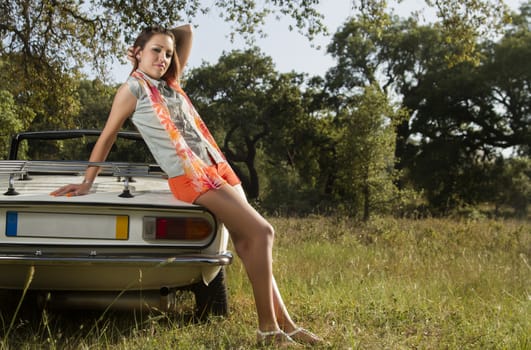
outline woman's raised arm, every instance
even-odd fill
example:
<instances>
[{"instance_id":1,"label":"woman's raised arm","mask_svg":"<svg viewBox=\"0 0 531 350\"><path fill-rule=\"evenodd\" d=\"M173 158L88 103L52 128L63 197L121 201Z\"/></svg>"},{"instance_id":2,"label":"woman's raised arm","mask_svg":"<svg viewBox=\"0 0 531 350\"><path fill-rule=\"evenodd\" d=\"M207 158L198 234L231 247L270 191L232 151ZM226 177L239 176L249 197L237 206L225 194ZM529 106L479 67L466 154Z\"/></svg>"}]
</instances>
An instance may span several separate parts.
<instances>
[{"instance_id":1,"label":"woman's raised arm","mask_svg":"<svg viewBox=\"0 0 531 350\"><path fill-rule=\"evenodd\" d=\"M174 35L175 39L175 45L179 61L181 73L184 68L187 62L191 52L193 37L193 32L191 24L185 24L172 29L171 30Z\"/></svg>"}]
</instances>

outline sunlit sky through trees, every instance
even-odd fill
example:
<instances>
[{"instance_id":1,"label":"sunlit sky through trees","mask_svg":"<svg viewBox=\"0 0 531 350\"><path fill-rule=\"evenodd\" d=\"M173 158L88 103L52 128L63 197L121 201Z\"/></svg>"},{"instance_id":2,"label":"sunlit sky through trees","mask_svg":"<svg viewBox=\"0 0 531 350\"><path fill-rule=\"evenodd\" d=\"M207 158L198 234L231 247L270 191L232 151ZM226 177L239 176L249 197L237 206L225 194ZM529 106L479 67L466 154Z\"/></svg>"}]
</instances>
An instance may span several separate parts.
<instances>
[{"instance_id":1,"label":"sunlit sky through trees","mask_svg":"<svg viewBox=\"0 0 531 350\"><path fill-rule=\"evenodd\" d=\"M278 21L272 18L266 23L264 30L268 37L258 39L256 44L266 55L271 56L279 72L286 72L293 71L323 76L326 71L335 64L332 57L326 54L326 46L331 42L331 37L347 18L356 13L352 8L352 0L334 0L332 1L321 1L319 8L324 17L324 21L328 28L329 35L320 35L312 42L296 31L289 31L290 20L285 18ZM222 21L215 12L196 18L192 24L196 25L193 50L188 64L188 68L198 67L202 62L215 63L223 52L244 48L245 44L241 38L237 38L234 42L229 41L230 25ZM434 10L424 8L424 1L412 0L405 0L395 8L395 13L401 17L407 17L414 11L420 11L420 21L432 22L436 16ZM130 71L130 64L123 65L115 61L110 69L112 79L117 83L124 82ZM517 11L523 0L507 0L505 1L512 10Z\"/></svg>"}]
</instances>

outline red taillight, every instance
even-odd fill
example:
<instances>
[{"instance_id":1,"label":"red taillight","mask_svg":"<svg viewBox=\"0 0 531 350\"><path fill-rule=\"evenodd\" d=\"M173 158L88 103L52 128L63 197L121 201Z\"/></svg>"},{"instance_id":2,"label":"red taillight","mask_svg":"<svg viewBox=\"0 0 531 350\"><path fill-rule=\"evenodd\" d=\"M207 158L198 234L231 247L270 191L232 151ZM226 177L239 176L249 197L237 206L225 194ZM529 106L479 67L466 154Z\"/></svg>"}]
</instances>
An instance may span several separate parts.
<instances>
[{"instance_id":1,"label":"red taillight","mask_svg":"<svg viewBox=\"0 0 531 350\"><path fill-rule=\"evenodd\" d=\"M146 230L145 235L147 238L159 240L175 240L198 241L202 241L208 238L211 234L213 230L212 224L208 221L202 218L176 217L151 217L145 218L146 226L145 224Z\"/></svg>"}]
</instances>

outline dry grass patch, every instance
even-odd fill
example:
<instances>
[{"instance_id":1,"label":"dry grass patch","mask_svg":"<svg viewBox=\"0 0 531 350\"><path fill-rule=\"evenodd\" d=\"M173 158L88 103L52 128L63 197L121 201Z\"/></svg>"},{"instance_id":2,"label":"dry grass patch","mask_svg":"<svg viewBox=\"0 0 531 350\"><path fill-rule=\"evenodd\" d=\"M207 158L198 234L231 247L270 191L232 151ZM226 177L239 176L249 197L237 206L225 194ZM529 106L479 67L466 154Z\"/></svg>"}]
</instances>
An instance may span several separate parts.
<instances>
[{"instance_id":1,"label":"dry grass patch","mask_svg":"<svg viewBox=\"0 0 531 350\"><path fill-rule=\"evenodd\" d=\"M297 321L326 338L333 349L531 349L531 266L531 224L526 221L497 221L484 219L476 221L440 219L414 220L380 219L364 224L344 218L311 217L307 218L271 218L277 232L274 255L276 276L288 307ZM205 324L191 323L188 316L192 312L184 307L180 315L96 315L79 318L40 310L33 319L19 318L7 338L0 341L0 349L250 349L254 348L256 321L250 287L240 261L236 259L235 263L227 269L231 314L228 318L216 318ZM1 318L0 328L5 335L10 319Z\"/></svg>"}]
</instances>

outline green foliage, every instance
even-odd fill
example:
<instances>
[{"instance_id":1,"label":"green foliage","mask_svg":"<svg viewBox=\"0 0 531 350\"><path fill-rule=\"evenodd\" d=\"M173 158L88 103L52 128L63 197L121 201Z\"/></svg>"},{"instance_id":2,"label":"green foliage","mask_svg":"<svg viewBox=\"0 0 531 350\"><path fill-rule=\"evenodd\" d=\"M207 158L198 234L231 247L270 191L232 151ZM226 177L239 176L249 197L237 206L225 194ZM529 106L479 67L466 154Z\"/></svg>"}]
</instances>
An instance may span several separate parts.
<instances>
[{"instance_id":1,"label":"green foliage","mask_svg":"<svg viewBox=\"0 0 531 350\"><path fill-rule=\"evenodd\" d=\"M19 117L19 113L23 112L15 103L12 95L7 90L0 90L0 159L7 159L11 140L12 134L22 130L22 123Z\"/></svg>"},{"instance_id":2,"label":"green foliage","mask_svg":"<svg viewBox=\"0 0 531 350\"><path fill-rule=\"evenodd\" d=\"M477 47L478 42L490 37L494 37L502 32L504 26L511 21L509 9L503 0L446 0L442 1L424 0L425 4L435 9L438 20L435 24L436 29L441 32L446 53L443 57L447 66L467 62L478 65L482 56ZM379 37L383 37L389 30L389 26L392 22L392 17L389 12L387 0L359 0L354 2L360 11L360 21ZM400 4L402 0L397 0Z\"/></svg>"},{"instance_id":3,"label":"green foliage","mask_svg":"<svg viewBox=\"0 0 531 350\"><path fill-rule=\"evenodd\" d=\"M217 1L213 4L197 0L123 1L93 0L87 1L18 0L2 2L0 6L0 78L5 84L2 89L9 91L14 98L17 105L24 106L28 113L20 114L23 129L28 130L62 129L83 126L98 127L101 123L94 114L83 115L88 112L103 113L89 106L79 115L78 83L83 69L96 71L100 78L106 79L109 67L119 58L123 60L125 50L143 27L154 24L174 26L209 12L215 12L225 20L234 23L233 31L247 37L250 43L262 26L265 16L278 14L293 18L295 22L294 26L311 38L325 30L322 20L322 15L315 10L318 1L281 1L271 0L261 4L246 0L230 1ZM80 116L81 120L74 121L74 116ZM107 105L107 101L102 101L102 108ZM16 130L5 130L10 134Z\"/></svg>"},{"instance_id":4,"label":"green foliage","mask_svg":"<svg viewBox=\"0 0 531 350\"><path fill-rule=\"evenodd\" d=\"M500 42L485 42L475 48L475 60L456 60L448 65L448 57L457 53L448 44L447 40L436 25L420 26L415 18L404 20L391 16L387 16L383 24L387 30L380 32L373 22L367 20L367 12L358 17L350 19L336 34L328 50L337 60L337 65L327 73L327 87L330 91L330 104L337 108L350 105L352 96L358 95L362 87L377 82L389 97L395 98L404 110L409 111L409 117L396 124L396 168L403 176L398 183L402 189L412 183L414 188L425 193L432 207L443 212L467 203L477 203L472 189L478 189L477 183L487 176L485 164L498 156L501 149L514 148L522 154L528 152L531 138L529 126L530 119L529 63L529 30L525 15L518 17L514 26L509 28ZM451 2L445 2L441 11L461 11ZM481 60L481 65L477 66L476 58Z\"/></svg>"},{"instance_id":5,"label":"green foliage","mask_svg":"<svg viewBox=\"0 0 531 350\"><path fill-rule=\"evenodd\" d=\"M23 130L45 130L67 128L73 127L73 117L78 113L79 104L76 93L78 81L74 75L61 72L61 66L58 62L51 64L40 58L16 54L0 55L0 78L4 83L4 89L10 92L15 102L24 112L19 115Z\"/></svg>"},{"instance_id":6,"label":"green foliage","mask_svg":"<svg viewBox=\"0 0 531 350\"><path fill-rule=\"evenodd\" d=\"M523 150L529 147L531 136L528 125L531 117L531 111L528 106L531 93L527 84L530 66L521 62L520 58L531 47L528 42L525 48L507 45L508 37L500 46L494 45L496 54L479 69L465 63L448 68L442 65L438 68L434 67L427 71L419 83L404 85L406 96L404 102L409 109L415 111L415 117L409 124L409 133L417 138L419 143L406 145L402 161L411 171L411 175L416 183L426 190L432 204L441 209L446 210L462 203L472 203L474 199L467 190L477 187L473 184L487 176L486 172L481 173L477 170L487 170L482 164L496 157L502 148L515 147ZM511 56L511 65L504 57Z\"/></svg>"},{"instance_id":7,"label":"green foliage","mask_svg":"<svg viewBox=\"0 0 531 350\"><path fill-rule=\"evenodd\" d=\"M205 65L192 71L186 79L186 89L203 117L217 139L223 151L242 179L248 195L252 199L258 198L260 191L260 181L256 163L258 149L262 149L268 157L268 161L279 162L287 161L292 163L304 161L299 156L299 147L292 136L305 118L301 97L299 77L294 74L280 74L275 71L271 58L264 56L257 48L244 51L235 51L223 55L215 65Z\"/></svg>"},{"instance_id":8,"label":"green foliage","mask_svg":"<svg viewBox=\"0 0 531 350\"><path fill-rule=\"evenodd\" d=\"M437 14L440 19L444 33L445 42L449 47L448 53L445 57L450 66L465 62L469 62L475 65L479 65L481 60L481 52L475 48L478 42L501 33L504 25L510 22L509 10L502 0L453 0L441 2L439 1L427 0L428 5L437 6Z\"/></svg>"},{"instance_id":9,"label":"green foliage","mask_svg":"<svg viewBox=\"0 0 531 350\"><path fill-rule=\"evenodd\" d=\"M337 178L336 191L341 194L342 202L349 208L349 212L355 216L361 214L364 220L368 220L371 212L377 209L385 209L397 194L394 182L396 178L394 171L394 157L395 135L392 122L396 113L384 94L375 86L366 86L363 93L352 107L339 116L342 120L342 131L339 139L337 151L340 165Z\"/></svg>"},{"instance_id":10,"label":"green foliage","mask_svg":"<svg viewBox=\"0 0 531 350\"><path fill-rule=\"evenodd\" d=\"M115 61L116 57L123 57L126 45L130 45L143 26L155 24L174 26L185 21L191 21L202 14L213 12L228 22L234 24L233 32L243 35L248 35L251 40L256 32L261 33L260 29L266 16L278 14L290 17L295 20L295 27L311 38L325 29L322 20L322 16L315 8L319 1L283 1L271 0L258 4L253 1L242 0L226 2L218 0L213 3L196 0L180 0L138 1L122 0L118 1L100 0L81 1L19 0L5 3L0 7L0 35L3 44L0 48L0 54L21 54L25 57L39 58L48 64L62 64L63 72L91 65L105 75L109 62Z\"/></svg>"},{"instance_id":11,"label":"green foliage","mask_svg":"<svg viewBox=\"0 0 531 350\"><path fill-rule=\"evenodd\" d=\"M84 136L82 137L72 138L60 140L45 140L31 139L23 140L20 144L21 149L26 150L29 155L23 154L19 154L18 159L29 160L43 160L84 161L88 159L97 140L97 136ZM157 164L146 145L142 140L131 140L123 138L117 138L107 157L107 161L122 162L131 162Z\"/></svg>"},{"instance_id":12,"label":"green foliage","mask_svg":"<svg viewBox=\"0 0 531 350\"><path fill-rule=\"evenodd\" d=\"M525 160L531 149L531 94L529 82L531 73L530 3L524 3L509 26L506 6L500 0L424 1L428 6L436 9L439 21L422 26L416 14L406 19L397 18L389 9L387 0L363 0L351 2L360 12L347 20L334 36L327 50L337 61L324 77L308 77L294 72L283 74L276 73L273 61L255 48L224 54L215 65L204 65L189 73L186 88L232 164L242 179L249 196L270 212L300 213L337 211L366 217L399 209L400 213L417 213L405 197L422 206L421 211L448 213L460 208L490 202L499 207L510 206L520 215L524 215L529 198L525 189L525 166L500 161L501 151L510 149ZM295 27L311 39L324 30L318 10L319 0L215 1L113 1L103 0L79 1L21 0L4 2L0 7L0 78L3 82L0 153L5 157L8 139L15 131L75 128L101 128L107 116L116 87L104 85L103 80L86 81L80 73L81 69L94 68L105 78L105 71L124 51L141 27L155 23L171 26L211 12L232 24L233 35L242 35L250 43L258 36L265 21L277 15L292 18ZM63 154L65 149L61 142L49 149L36 147L26 150L30 158L47 153ZM491 196L482 184L487 182L496 189ZM510 176L521 181L509 182Z\"/></svg>"},{"instance_id":13,"label":"green foliage","mask_svg":"<svg viewBox=\"0 0 531 350\"><path fill-rule=\"evenodd\" d=\"M480 106L484 109L489 107L487 118L478 116L478 123L483 127L485 136L482 141L487 144L503 148L516 147L521 155L530 155L531 145L531 94L531 66L528 61L531 54L531 13L527 13L525 18L525 11L520 19L522 23L507 31L506 35L498 42L485 48L485 60L478 79L484 85L489 87L486 96L478 96L483 100Z\"/></svg>"},{"instance_id":14,"label":"green foliage","mask_svg":"<svg viewBox=\"0 0 531 350\"><path fill-rule=\"evenodd\" d=\"M528 158L514 158L505 160L501 157L487 167L488 180L483 182L483 186L475 191L485 196L484 200L495 204L497 213L501 215L500 211L505 207L510 207L517 216L525 218L528 214L528 207L531 202L531 160Z\"/></svg>"},{"instance_id":15,"label":"green foliage","mask_svg":"<svg viewBox=\"0 0 531 350\"><path fill-rule=\"evenodd\" d=\"M97 79L92 81L86 80L81 81L77 92L79 97L80 106L80 110L76 117L75 125L80 129L94 129L101 130L104 126L111 109L113 99L117 89L116 87L104 85L102 81Z\"/></svg>"},{"instance_id":16,"label":"green foliage","mask_svg":"<svg viewBox=\"0 0 531 350\"><path fill-rule=\"evenodd\" d=\"M300 169L291 166L285 162L281 163L274 163L268 162L262 169L264 176L261 196L259 202L255 204L264 212L274 215L291 216L289 215L297 216L329 212L328 203L322 195L319 188L316 183L308 182L301 174Z\"/></svg>"}]
</instances>

